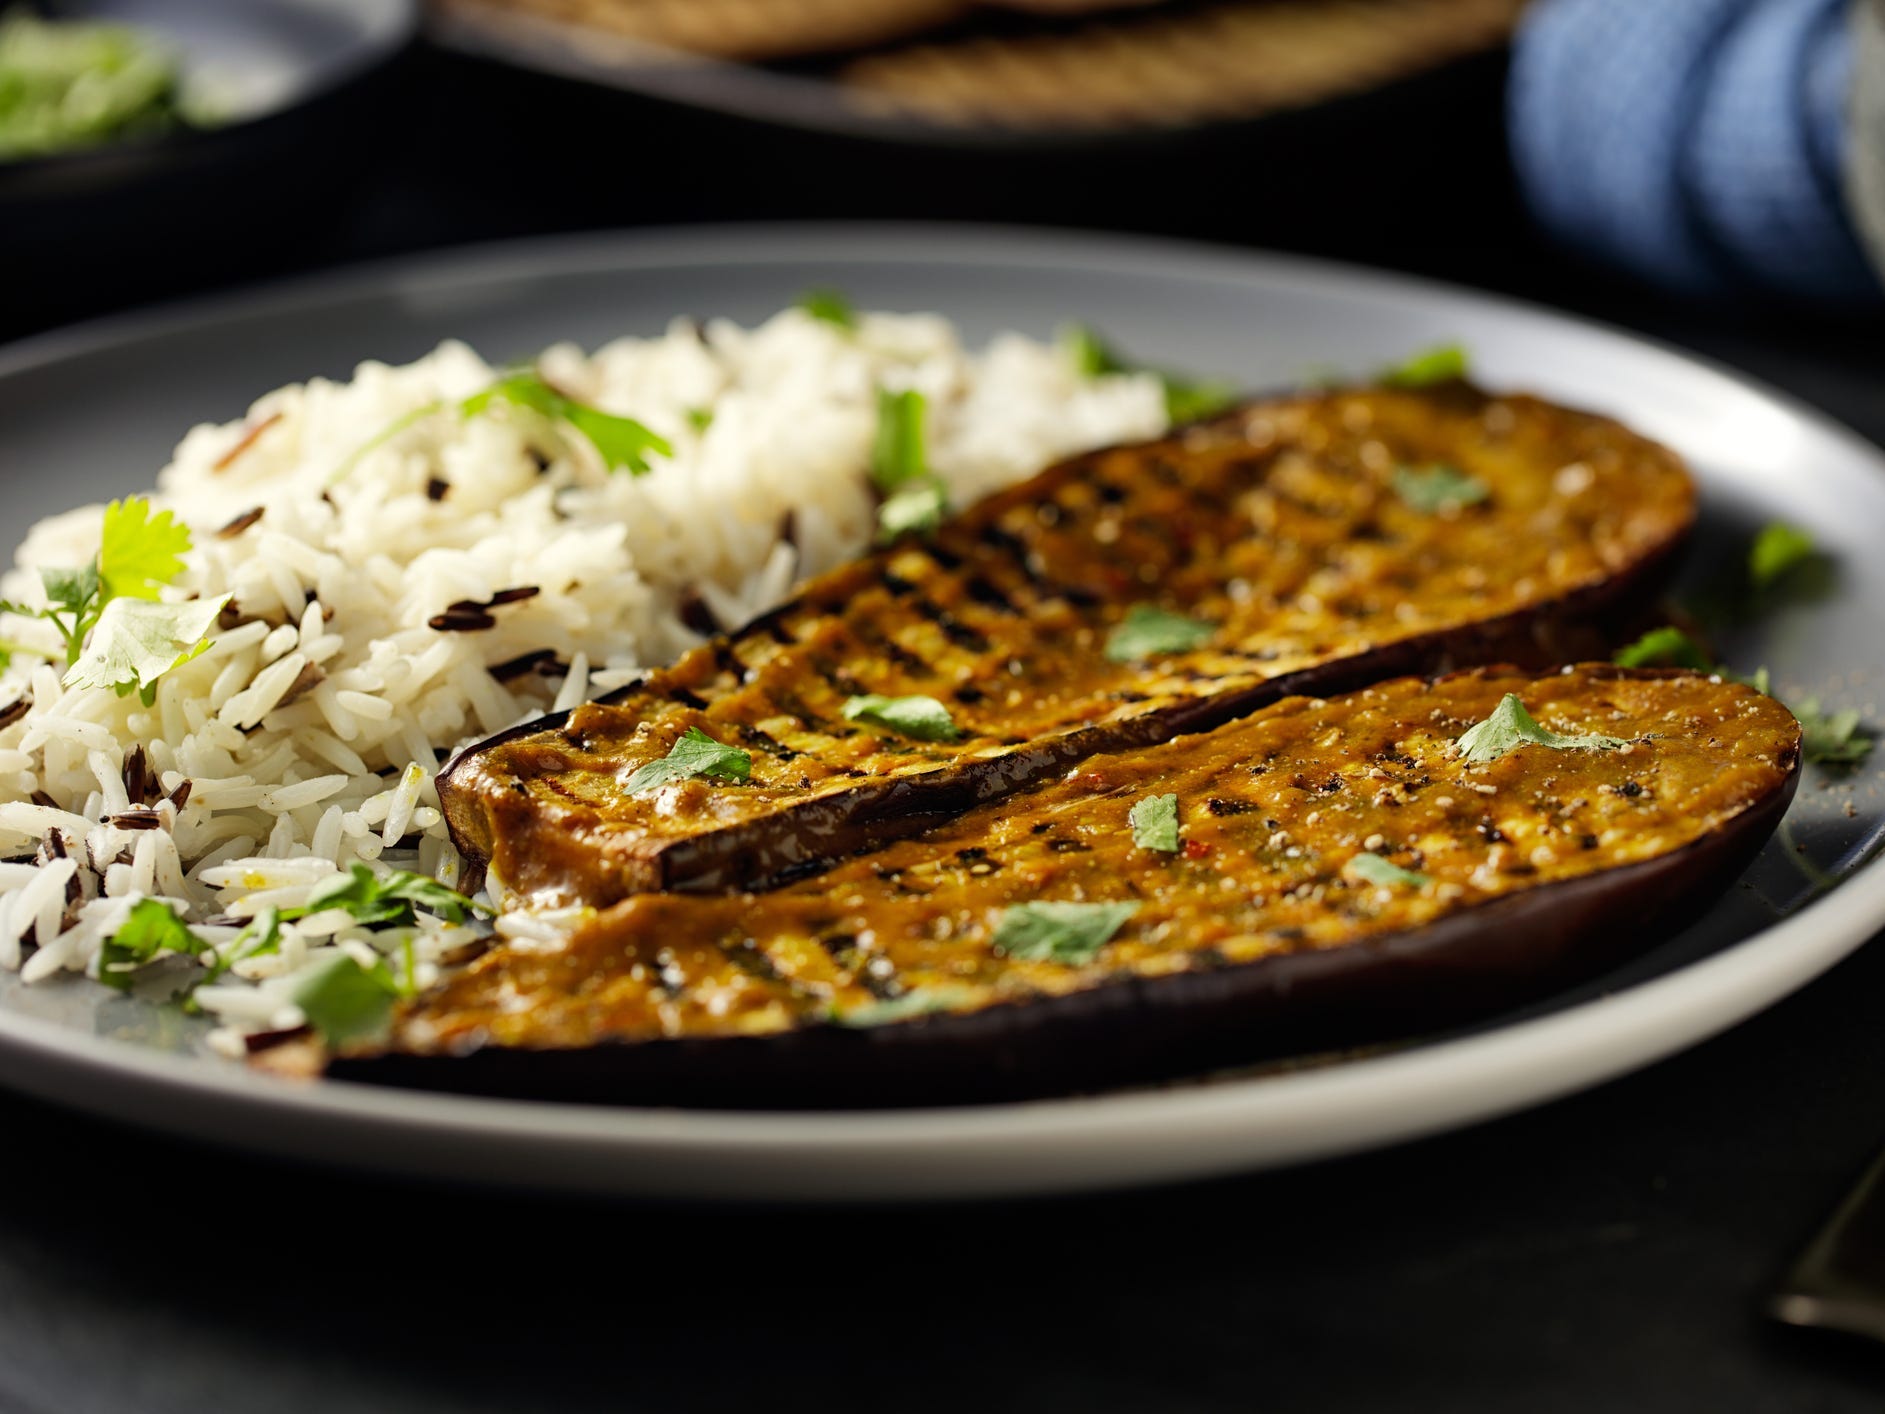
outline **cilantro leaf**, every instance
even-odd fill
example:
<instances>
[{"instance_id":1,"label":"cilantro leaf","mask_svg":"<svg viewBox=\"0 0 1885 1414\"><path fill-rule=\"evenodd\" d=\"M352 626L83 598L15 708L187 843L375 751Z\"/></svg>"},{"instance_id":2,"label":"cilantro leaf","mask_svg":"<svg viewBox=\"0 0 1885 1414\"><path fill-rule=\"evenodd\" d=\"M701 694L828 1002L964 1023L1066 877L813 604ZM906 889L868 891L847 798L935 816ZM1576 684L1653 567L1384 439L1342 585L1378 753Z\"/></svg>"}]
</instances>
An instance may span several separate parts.
<instances>
[{"instance_id":1,"label":"cilantro leaf","mask_svg":"<svg viewBox=\"0 0 1885 1414\"><path fill-rule=\"evenodd\" d=\"M1107 660L1117 663L1139 662L1158 655L1181 652L1202 646L1216 634L1218 627L1149 604L1141 603L1131 606L1126 615L1109 633L1104 650Z\"/></svg>"},{"instance_id":2,"label":"cilantro leaf","mask_svg":"<svg viewBox=\"0 0 1885 1414\"><path fill-rule=\"evenodd\" d=\"M1143 849L1164 852L1176 852L1179 848L1179 829L1176 794L1145 796L1130 809L1129 818L1135 845Z\"/></svg>"},{"instance_id":3,"label":"cilantro leaf","mask_svg":"<svg viewBox=\"0 0 1885 1414\"><path fill-rule=\"evenodd\" d=\"M835 1024L851 1028L868 1028L892 1023L951 1009L974 999L975 993L968 988L942 986L911 989L894 998L879 1000L841 1009L833 1008L828 1018Z\"/></svg>"},{"instance_id":4,"label":"cilantro leaf","mask_svg":"<svg viewBox=\"0 0 1885 1414\"><path fill-rule=\"evenodd\" d=\"M668 784L698 776L734 781L745 781L750 777L751 755L745 751L719 742L697 727L689 727L674 744L666 756L643 765L628 778L624 788L632 794L655 789Z\"/></svg>"},{"instance_id":5,"label":"cilantro leaf","mask_svg":"<svg viewBox=\"0 0 1885 1414\"><path fill-rule=\"evenodd\" d=\"M529 409L571 427L588 440L612 471L626 470L634 476L649 472L648 455L672 457L674 448L667 440L634 419L611 414L563 396L532 371L524 370L510 374L461 402L458 410L463 418L486 414L499 402Z\"/></svg>"},{"instance_id":6,"label":"cilantro leaf","mask_svg":"<svg viewBox=\"0 0 1885 1414\"><path fill-rule=\"evenodd\" d=\"M883 500L878 509L878 541L888 542L905 533L930 534L939 526L947 510L947 488L940 478L931 474L908 483Z\"/></svg>"},{"instance_id":7,"label":"cilantro leaf","mask_svg":"<svg viewBox=\"0 0 1885 1414\"><path fill-rule=\"evenodd\" d=\"M917 740L932 741L954 741L963 734L954 723L946 706L935 698L922 695L891 697L880 694L868 694L849 698L842 708L842 714L848 721L861 721Z\"/></svg>"},{"instance_id":8,"label":"cilantro leaf","mask_svg":"<svg viewBox=\"0 0 1885 1414\"><path fill-rule=\"evenodd\" d=\"M1420 888L1432 882L1430 876L1398 866L1379 854L1366 852L1352 857L1345 867L1345 872L1367 883L1380 886L1401 886Z\"/></svg>"},{"instance_id":9,"label":"cilantro leaf","mask_svg":"<svg viewBox=\"0 0 1885 1414\"><path fill-rule=\"evenodd\" d=\"M354 958L342 952L309 972L297 985L289 998L324 1041L331 1045L380 1032L385 1026L399 989L382 963L370 968L362 967Z\"/></svg>"},{"instance_id":10,"label":"cilantro leaf","mask_svg":"<svg viewBox=\"0 0 1885 1414\"><path fill-rule=\"evenodd\" d=\"M1434 463L1419 467L1403 465L1394 469L1392 483L1396 495L1413 509L1424 514L1435 514L1479 504L1489 498L1491 490L1484 482L1450 465Z\"/></svg>"},{"instance_id":11,"label":"cilantro leaf","mask_svg":"<svg viewBox=\"0 0 1885 1414\"><path fill-rule=\"evenodd\" d=\"M688 409L685 414L688 423L696 432L704 434L713 424L715 417L715 409L705 406L696 406Z\"/></svg>"},{"instance_id":12,"label":"cilantro leaf","mask_svg":"<svg viewBox=\"0 0 1885 1414\"><path fill-rule=\"evenodd\" d=\"M1406 389L1420 389L1444 382L1468 378L1470 371L1469 357L1463 346L1456 344L1436 346L1417 352L1400 363L1381 370L1377 380L1386 385Z\"/></svg>"},{"instance_id":13,"label":"cilantro leaf","mask_svg":"<svg viewBox=\"0 0 1885 1414\"><path fill-rule=\"evenodd\" d=\"M1773 522L1763 527L1750 546L1747 565L1750 582L1757 591L1771 588L1791 573L1817 557L1816 543L1810 533L1799 527L1783 522Z\"/></svg>"},{"instance_id":14,"label":"cilantro leaf","mask_svg":"<svg viewBox=\"0 0 1885 1414\"><path fill-rule=\"evenodd\" d=\"M1599 734L1561 735L1542 728L1531 715L1516 694L1507 693L1487 719L1467 730L1458 740L1459 755L1470 764L1490 763L1528 743L1554 749L1615 749L1626 744L1624 740Z\"/></svg>"},{"instance_id":15,"label":"cilantro leaf","mask_svg":"<svg viewBox=\"0 0 1885 1414\"><path fill-rule=\"evenodd\" d=\"M840 291L827 288L807 291L797 300L797 307L817 320L845 330L854 330L858 323L857 312L851 300Z\"/></svg>"},{"instance_id":16,"label":"cilantro leaf","mask_svg":"<svg viewBox=\"0 0 1885 1414\"><path fill-rule=\"evenodd\" d=\"M1078 375L1089 380L1112 374L1151 373L1162 385L1168 421L1177 424L1203 419L1232 405L1238 396L1235 386L1221 380L1203 379L1136 364L1125 358L1088 326L1074 323L1063 326L1056 337L1060 350Z\"/></svg>"},{"instance_id":17,"label":"cilantro leaf","mask_svg":"<svg viewBox=\"0 0 1885 1414\"><path fill-rule=\"evenodd\" d=\"M871 461L871 477L879 490L889 495L908 483L929 476L925 442L926 397L914 389L895 391L879 388L878 393L878 416Z\"/></svg>"},{"instance_id":18,"label":"cilantro leaf","mask_svg":"<svg viewBox=\"0 0 1885 1414\"><path fill-rule=\"evenodd\" d=\"M101 583L97 562L75 569L51 568L40 570L41 580L50 604L57 608L76 613L83 613L93 607L92 601L99 595Z\"/></svg>"},{"instance_id":19,"label":"cilantro leaf","mask_svg":"<svg viewBox=\"0 0 1885 1414\"><path fill-rule=\"evenodd\" d=\"M279 952L281 937L282 916L280 910L270 906L254 917L217 955L203 981L212 982L229 972L238 962Z\"/></svg>"},{"instance_id":20,"label":"cilantro leaf","mask_svg":"<svg viewBox=\"0 0 1885 1414\"><path fill-rule=\"evenodd\" d=\"M1647 631L1637 639L1614 653L1612 662L1625 667L1664 666L1684 667L1706 672L1719 671L1710 659L1687 633L1672 626L1662 626Z\"/></svg>"},{"instance_id":21,"label":"cilantro leaf","mask_svg":"<svg viewBox=\"0 0 1885 1414\"><path fill-rule=\"evenodd\" d=\"M1817 697L1801 698L1791 709L1802 727L1802 749L1807 760L1826 765L1850 766L1862 763L1870 754L1874 741L1859 732L1861 718L1857 710L1847 709L1833 713L1824 713Z\"/></svg>"},{"instance_id":22,"label":"cilantro leaf","mask_svg":"<svg viewBox=\"0 0 1885 1414\"><path fill-rule=\"evenodd\" d=\"M162 587L172 582L185 566L182 557L193 545L188 527L177 523L170 509L151 515L151 502L142 496L109 503L104 513L96 573L106 599L157 600Z\"/></svg>"},{"instance_id":23,"label":"cilantro leaf","mask_svg":"<svg viewBox=\"0 0 1885 1414\"><path fill-rule=\"evenodd\" d=\"M208 946L184 922L171 906L159 899L143 898L134 904L113 936L103 944L100 954L99 980L122 991L130 988L135 971L163 953L175 953L195 958Z\"/></svg>"},{"instance_id":24,"label":"cilantro leaf","mask_svg":"<svg viewBox=\"0 0 1885 1414\"><path fill-rule=\"evenodd\" d=\"M134 690L150 695L159 676L194 659L209 648L208 633L231 596L225 594L214 599L172 604L123 597L109 602L93 627L88 643L64 676L63 683L69 687L113 688L122 696Z\"/></svg>"},{"instance_id":25,"label":"cilantro leaf","mask_svg":"<svg viewBox=\"0 0 1885 1414\"><path fill-rule=\"evenodd\" d=\"M348 873L328 878L311 890L301 914L309 915L333 908L344 909L355 922L365 926L406 926L415 923L415 905L458 925L470 914L491 915L495 911L444 886L428 876L395 869L377 871L358 860L350 865Z\"/></svg>"},{"instance_id":26,"label":"cilantro leaf","mask_svg":"<svg viewBox=\"0 0 1885 1414\"><path fill-rule=\"evenodd\" d=\"M925 440L926 398L916 390L893 391L878 389L878 418L873 447L871 469L872 482L885 497L878 510L879 542L887 542L906 532L930 533L939 524L947 508L947 485L928 467Z\"/></svg>"},{"instance_id":27,"label":"cilantro leaf","mask_svg":"<svg viewBox=\"0 0 1885 1414\"><path fill-rule=\"evenodd\" d=\"M1053 961L1077 967L1089 963L1139 909L1137 902L1099 903L1057 902L1032 902L1004 909L991 941L1009 956L1028 961Z\"/></svg>"}]
</instances>

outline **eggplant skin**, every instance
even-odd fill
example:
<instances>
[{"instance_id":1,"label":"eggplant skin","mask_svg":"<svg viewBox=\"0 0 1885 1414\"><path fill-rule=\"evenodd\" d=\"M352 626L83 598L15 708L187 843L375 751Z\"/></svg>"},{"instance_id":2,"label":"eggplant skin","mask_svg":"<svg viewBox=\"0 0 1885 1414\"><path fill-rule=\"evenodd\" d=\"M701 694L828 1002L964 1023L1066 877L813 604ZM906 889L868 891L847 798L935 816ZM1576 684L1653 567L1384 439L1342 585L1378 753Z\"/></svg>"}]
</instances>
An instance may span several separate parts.
<instances>
[{"instance_id":1,"label":"eggplant skin","mask_svg":"<svg viewBox=\"0 0 1885 1414\"><path fill-rule=\"evenodd\" d=\"M1684 673L1591 667L1540 678L1502 668L1386 685L1327 703L1292 701L1210 735L1090 764L1091 784L1068 780L975 812L933 835L770 896L633 900L604 915L563 959L493 953L409 1008L388 1044L330 1058L329 1076L423 1088L540 1099L736 1108L843 1108L974 1103L1040 1097L1157 1081L1278 1056L1426 1035L1530 1001L1600 972L1688 923L1748 865L1788 809L1800 775L1799 730L1782 707L1744 687ZM780 1029L737 1035L698 1009L676 1034L621 1035L610 1019L631 1015L611 988L636 958L694 970L692 1005L715 981L712 970L673 955L682 936L736 958L755 948L789 970L804 923L833 914L921 934L936 917L989 913L991 903L1059 894L1107 877L1154 914L1168 902L1209 911L1219 896L1235 932L1240 899L1191 864L1114 841L1125 804L1176 786L1188 841L1212 842L1241 888L1256 895L1242 926L1287 906L1274 886L1328 887L1290 917L1319 920L1314 943L1249 952L1247 935L1198 948L1195 923L1163 951L1148 945L1083 972L989 955L986 929L953 943L884 949L927 984L960 958L975 957L985 981L1025 973L1021 997L862 1028L825 1024L803 1010ZM1482 710L1508 690L1534 705L1554 731L1629 725L1630 753L1525 747L1489 767L1436 769L1433 747L1413 740L1440 713ZM1454 908L1382 890L1419 925L1379 931L1336 882L1361 830L1379 851L1430 871L1440 885L1508 852L1498 878ZM1395 766L1380 794L1343 811L1326 769L1341 761L1351 783L1380 760ZM1321 862L1249 862L1238 847L1274 825ZM1092 847L1070 879L1054 869L1052 841L1081 819ZM1423 794L1453 822L1445 839L1431 820L1394 830ZM1354 724L1343 745L1382 744L1358 760L1325 745L1345 720ZM1694 782L1706 804L1652 799L1680 781ZM1294 811L1265 819L1243 806L1288 799L1302 795ZM1543 838L1561 841L1558 865L1529 866ZM1584 859L1564 848L1588 828L1605 836ZM490 1029L521 1002L523 1020L494 1044ZM1254 759L1268 769L1236 794ZM1626 828L1639 806L1647 812L1641 834Z\"/></svg>"},{"instance_id":2,"label":"eggplant skin","mask_svg":"<svg viewBox=\"0 0 1885 1414\"><path fill-rule=\"evenodd\" d=\"M1401 674L1507 660L1539 665L1600 653L1607 618L1632 614L1661 587L1694 521L1694 486L1674 455L1611 421L1521 396L1491 397L1461 384L1429 390L1349 389L1260 401L1160 440L1077 456L965 511L928 543L908 541L810 583L798 600L603 701L508 732L459 754L439 776L440 799L459 849L517 904L605 906L637 892L765 888L905 834L1102 753L1140 747L1218 725L1292 694L1329 695ZM620 782L694 728L752 753L751 779L736 788L695 780L630 797ZM932 696L947 705L959 737L919 742L847 722L842 704L864 693ZM1122 664L1105 652L1112 631L1140 604L1215 626L1201 646ZM1472 505L1420 506L1403 487L1438 464L1466 471L1487 493Z\"/></svg>"}]
</instances>

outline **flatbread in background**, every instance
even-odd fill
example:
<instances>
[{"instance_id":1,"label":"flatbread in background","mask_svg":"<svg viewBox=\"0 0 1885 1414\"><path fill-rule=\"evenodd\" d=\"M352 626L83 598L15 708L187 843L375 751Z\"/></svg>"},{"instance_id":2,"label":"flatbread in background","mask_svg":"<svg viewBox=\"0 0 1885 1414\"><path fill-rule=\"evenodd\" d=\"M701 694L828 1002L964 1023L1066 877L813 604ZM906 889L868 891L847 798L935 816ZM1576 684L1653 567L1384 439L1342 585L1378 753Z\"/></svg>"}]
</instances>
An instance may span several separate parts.
<instances>
[{"instance_id":1,"label":"flatbread in background","mask_svg":"<svg viewBox=\"0 0 1885 1414\"><path fill-rule=\"evenodd\" d=\"M975 8L974 0L442 0L438 8L456 14L502 11L593 30L663 48L731 61L760 62L858 50L924 33L962 18Z\"/></svg>"},{"instance_id":2,"label":"flatbread in background","mask_svg":"<svg viewBox=\"0 0 1885 1414\"><path fill-rule=\"evenodd\" d=\"M1115 14L1075 29L1017 36L985 35L896 48L858 58L839 70L839 81L872 110L954 126L1042 130L1099 130L1181 126L1261 115L1367 89L1507 42L1526 0L1236 0L1232 3L1139 15Z\"/></svg>"}]
</instances>

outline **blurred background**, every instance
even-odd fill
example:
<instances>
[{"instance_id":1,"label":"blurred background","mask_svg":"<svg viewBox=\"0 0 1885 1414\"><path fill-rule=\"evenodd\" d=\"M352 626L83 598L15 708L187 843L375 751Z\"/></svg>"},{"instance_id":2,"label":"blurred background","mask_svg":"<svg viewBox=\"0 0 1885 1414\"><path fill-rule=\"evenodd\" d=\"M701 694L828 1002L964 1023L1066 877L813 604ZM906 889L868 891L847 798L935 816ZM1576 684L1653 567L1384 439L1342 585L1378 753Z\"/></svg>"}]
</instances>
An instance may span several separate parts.
<instances>
[{"instance_id":1,"label":"blurred background","mask_svg":"<svg viewBox=\"0 0 1885 1414\"><path fill-rule=\"evenodd\" d=\"M1863 421L1880 388L1879 291L1850 174L1866 145L1864 26L1869 0L860 0L42 0L0 9L0 339L162 299L387 255L542 233L707 221L846 218L1001 221L1159 233L1310 253L1443 277L1638 326L1800 388L1839 415Z\"/></svg>"}]
</instances>

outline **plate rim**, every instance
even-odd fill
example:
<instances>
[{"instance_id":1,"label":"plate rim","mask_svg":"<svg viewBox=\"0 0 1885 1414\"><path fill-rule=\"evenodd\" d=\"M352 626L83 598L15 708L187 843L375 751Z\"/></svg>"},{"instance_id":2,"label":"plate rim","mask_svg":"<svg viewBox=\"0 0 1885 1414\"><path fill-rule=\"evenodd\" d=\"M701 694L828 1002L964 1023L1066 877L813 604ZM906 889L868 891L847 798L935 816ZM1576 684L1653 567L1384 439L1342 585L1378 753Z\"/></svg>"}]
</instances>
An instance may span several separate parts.
<instances>
[{"instance_id":1,"label":"plate rim","mask_svg":"<svg viewBox=\"0 0 1885 1414\"><path fill-rule=\"evenodd\" d=\"M586 1106L435 1094L330 1080L298 1087L202 1057L175 1056L0 1008L0 1084L160 1132L354 1168L621 1196L802 1199L966 1197L1076 1191L1264 1168L1379 1147L1497 1117L1595 1086L1700 1043L1788 996L1866 942L1885 922L1885 871L1872 856L1829 892L1723 950L1626 989L1476 1032L1317 1069L1169 1089L938 1109L783 1112ZM1885 475L1885 451L1803 400L1702 356L1606 323L1490 292L1324 259L1163 238L974 223L793 222L651 228L507 241L381 259L89 321L0 346L0 379L226 322L279 318L311 303L613 271L826 261L1085 270L1339 291L1345 299L1473 309L1614 341L1706 373L1737 396L1757 398ZM771 1187L717 1170L763 1159ZM1127 1138L1142 1151L1123 1160L1098 1151ZM1351 1132L1357 1115L1385 1113L1361 1133ZM667 1164L638 1167L659 1151Z\"/></svg>"}]
</instances>

